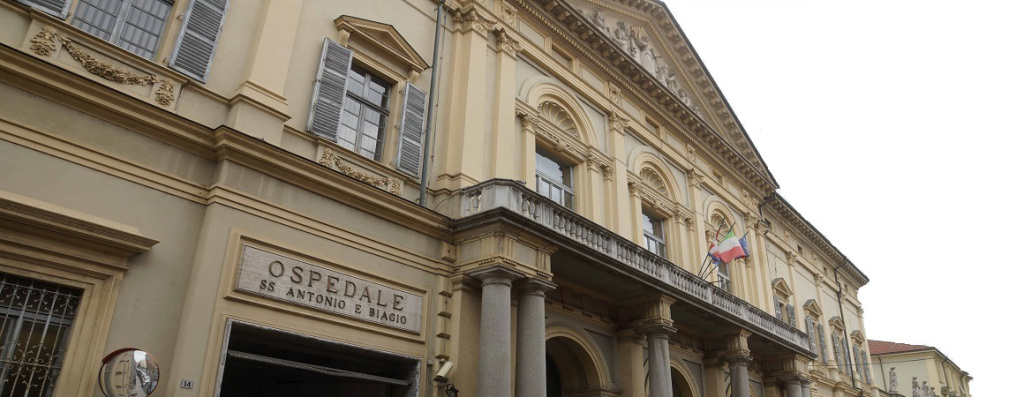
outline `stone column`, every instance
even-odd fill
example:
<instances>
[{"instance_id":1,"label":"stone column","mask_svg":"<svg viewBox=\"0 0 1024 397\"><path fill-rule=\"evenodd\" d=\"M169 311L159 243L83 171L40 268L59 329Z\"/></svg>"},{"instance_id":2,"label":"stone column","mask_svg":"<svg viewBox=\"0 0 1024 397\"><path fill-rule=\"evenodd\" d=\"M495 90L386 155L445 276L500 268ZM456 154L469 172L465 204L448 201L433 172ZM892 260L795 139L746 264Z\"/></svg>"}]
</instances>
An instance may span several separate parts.
<instances>
[{"instance_id":1,"label":"stone column","mask_svg":"<svg viewBox=\"0 0 1024 397\"><path fill-rule=\"evenodd\" d=\"M811 379L807 378L801 378L800 382L801 384L802 393L802 397L811 397L810 387L812 382Z\"/></svg>"},{"instance_id":2,"label":"stone column","mask_svg":"<svg viewBox=\"0 0 1024 397\"><path fill-rule=\"evenodd\" d=\"M650 383L650 397L672 397L669 349L669 335L675 333L676 329L660 321L656 323L644 325L637 330L647 336L649 375Z\"/></svg>"},{"instance_id":3,"label":"stone column","mask_svg":"<svg viewBox=\"0 0 1024 397\"><path fill-rule=\"evenodd\" d=\"M546 392L545 319L545 292L554 289L555 285L547 281L536 279L525 280L517 285L518 297L516 360L516 397L525 397L544 396Z\"/></svg>"},{"instance_id":4,"label":"stone column","mask_svg":"<svg viewBox=\"0 0 1024 397\"><path fill-rule=\"evenodd\" d=\"M495 266L470 273L470 275L480 280L482 284L478 367L478 396L511 397L511 293L512 281L521 278L521 274L499 266Z\"/></svg>"},{"instance_id":5,"label":"stone column","mask_svg":"<svg viewBox=\"0 0 1024 397\"><path fill-rule=\"evenodd\" d=\"M752 361L752 357L748 355L739 354L726 357L725 360L729 363L732 394L732 397L751 397L750 392L750 388L748 366Z\"/></svg>"},{"instance_id":6,"label":"stone column","mask_svg":"<svg viewBox=\"0 0 1024 397\"><path fill-rule=\"evenodd\" d=\"M801 378L793 376L793 377L783 379L785 387L786 393L786 397L803 397L803 390L801 384Z\"/></svg>"}]
</instances>

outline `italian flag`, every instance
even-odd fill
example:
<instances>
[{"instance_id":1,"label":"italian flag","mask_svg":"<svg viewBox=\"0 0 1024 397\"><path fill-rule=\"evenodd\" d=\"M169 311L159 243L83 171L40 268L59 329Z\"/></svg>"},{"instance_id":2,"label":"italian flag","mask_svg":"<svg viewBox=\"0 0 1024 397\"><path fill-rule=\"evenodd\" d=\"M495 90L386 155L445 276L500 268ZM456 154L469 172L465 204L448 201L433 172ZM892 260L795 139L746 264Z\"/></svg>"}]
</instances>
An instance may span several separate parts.
<instances>
[{"instance_id":1,"label":"italian flag","mask_svg":"<svg viewBox=\"0 0 1024 397\"><path fill-rule=\"evenodd\" d=\"M738 258L742 258L747 256L747 253L738 237L730 230L725 236L721 243L712 247L711 254L714 258L723 263L728 263Z\"/></svg>"}]
</instances>

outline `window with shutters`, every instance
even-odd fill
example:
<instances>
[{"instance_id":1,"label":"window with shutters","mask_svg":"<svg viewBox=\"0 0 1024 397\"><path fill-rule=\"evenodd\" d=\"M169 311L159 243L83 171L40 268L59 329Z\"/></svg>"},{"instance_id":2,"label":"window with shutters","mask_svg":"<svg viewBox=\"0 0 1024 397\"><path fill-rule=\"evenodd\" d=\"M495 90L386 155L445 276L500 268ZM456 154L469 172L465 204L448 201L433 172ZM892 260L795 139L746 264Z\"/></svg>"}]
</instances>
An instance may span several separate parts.
<instances>
[{"instance_id":1,"label":"window with shutters","mask_svg":"<svg viewBox=\"0 0 1024 397\"><path fill-rule=\"evenodd\" d=\"M809 338L811 351L817 355L817 359L820 363L827 364L828 360L828 354L826 341L826 336L821 322L822 314L822 310L815 299L810 299L803 304L805 315L805 324Z\"/></svg>"},{"instance_id":2,"label":"window with shutters","mask_svg":"<svg viewBox=\"0 0 1024 397\"><path fill-rule=\"evenodd\" d=\"M772 281L774 297L775 314L777 318L795 327L797 323L796 308L791 302L793 298L793 292L786 281L780 277Z\"/></svg>"},{"instance_id":3,"label":"window with shutters","mask_svg":"<svg viewBox=\"0 0 1024 397\"><path fill-rule=\"evenodd\" d=\"M63 20L67 20L73 4L75 8L70 21L71 25L147 59L154 60L165 38L169 17L184 11L181 31L174 40L174 48L168 61L168 66L202 82L206 80L226 14L229 0L178 0L184 5L176 6L175 0L14 0Z\"/></svg>"},{"instance_id":4,"label":"window with shutters","mask_svg":"<svg viewBox=\"0 0 1024 397\"><path fill-rule=\"evenodd\" d=\"M426 65L393 26L348 16L343 16L334 20L340 31L341 43L325 37L308 122L309 131L363 157L381 163L393 165L397 170L417 178L422 169L424 129L427 110L427 93L413 84Z\"/></svg>"},{"instance_id":5,"label":"window with shutters","mask_svg":"<svg viewBox=\"0 0 1024 397\"><path fill-rule=\"evenodd\" d=\"M74 289L5 273L0 273L0 347L0 396L51 396L61 370L69 334L82 296L81 290Z\"/></svg>"}]
</instances>

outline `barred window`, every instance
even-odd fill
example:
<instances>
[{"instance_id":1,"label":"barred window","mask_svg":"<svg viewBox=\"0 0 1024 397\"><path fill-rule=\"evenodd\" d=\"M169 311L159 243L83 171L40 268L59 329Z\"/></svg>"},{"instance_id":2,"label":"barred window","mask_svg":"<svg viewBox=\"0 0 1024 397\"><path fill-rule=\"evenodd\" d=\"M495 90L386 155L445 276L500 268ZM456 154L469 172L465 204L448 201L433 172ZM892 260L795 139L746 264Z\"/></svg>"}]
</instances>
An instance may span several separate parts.
<instances>
[{"instance_id":1,"label":"barred window","mask_svg":"<svg viewBox=\"0 0 1024 397\"><path fill-rule=\"evenodd\" d=\"M0 340L2 344L0 351L0 396L51 396L60 372L69 334L82 294L81 290L74 289L4 273L0 273Z\"/></svg>"}]
</instances>

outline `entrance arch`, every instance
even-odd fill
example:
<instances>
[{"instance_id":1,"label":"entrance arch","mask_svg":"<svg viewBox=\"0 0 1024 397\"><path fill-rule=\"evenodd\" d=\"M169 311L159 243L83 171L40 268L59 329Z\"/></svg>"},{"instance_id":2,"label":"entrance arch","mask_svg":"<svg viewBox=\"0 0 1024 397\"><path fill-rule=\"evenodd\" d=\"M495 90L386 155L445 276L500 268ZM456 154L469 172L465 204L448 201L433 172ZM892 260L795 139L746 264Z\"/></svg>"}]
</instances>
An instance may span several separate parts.
<instances>
[{"instance_id":1,"label":"entrance arch","mask_svg":"<svg viewBox=\"0 0 1024 397\"><path fill-rule=\"evenodd\" d=\"M603 381L601 374L604 366L599 363L592 351L579 339L573 336L563 334L550 337L546 342L547 388L547 397L561 397L571 395L588 395L584 392L591 391L598 392L601 388Z\"/></svg>"},{"instance_id":2,"label":"entrance arch","mask_svg":"<svg viewBox=\"0 0 1024 397\"><path fill-rule=\"evenodd\" d=\"M673 397L699 397L700 395L696 387L696 382L687 371L673 363L671 367L671 375L672 393Z\"/></svg>"}]
</instances>

